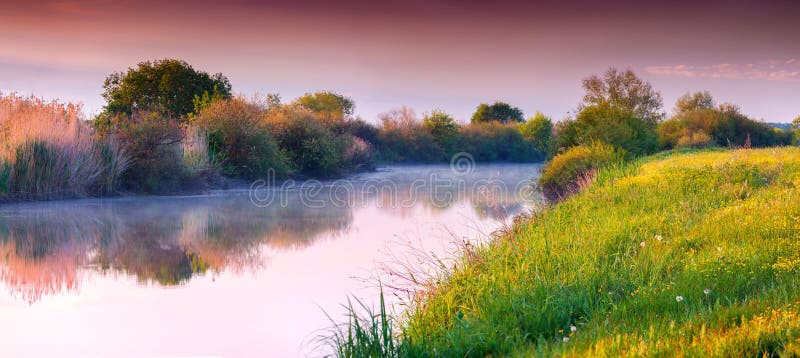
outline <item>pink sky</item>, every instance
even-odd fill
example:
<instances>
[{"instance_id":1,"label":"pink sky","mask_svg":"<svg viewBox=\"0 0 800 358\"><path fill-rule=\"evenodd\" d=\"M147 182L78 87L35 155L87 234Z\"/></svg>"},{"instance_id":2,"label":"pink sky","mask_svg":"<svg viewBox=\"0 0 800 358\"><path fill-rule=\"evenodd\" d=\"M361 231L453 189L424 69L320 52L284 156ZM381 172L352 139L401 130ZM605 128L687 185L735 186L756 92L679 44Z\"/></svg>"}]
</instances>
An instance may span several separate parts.
<instances>
[{"instance_id":1,"label":"pink sky","mask_svg":"<svg viewBox=\"0 0 800 358\"><path fill-rule=\"evenodd\" d=\"M33 1L25 3L0 3L0 91L16 91L84 103L90 113L102 108L101 82L110 73L149 59L180 58L207 72L221 72L231 79L235 91L246 94L279 92L286 101L307 91L332 90L351 96L357 102L356 114L373 121L378 113L406 104L421 113L439 107L465 121L479 103L501 99L522 108L529 116L537 109L557 119L565 117L581 99L580 79L613 66L631 68L663 92L666 109L671 109L675 99L686 91L710 90L718 100L737 103L750 115L772 121L789 121L800 114L800 37L794 26L800 6L790 1L645 2L623 1L528 2L504 0L488 3L451 1L278 1L186 2L78 0L72 1Z\"/></svg>"}]
</instances>

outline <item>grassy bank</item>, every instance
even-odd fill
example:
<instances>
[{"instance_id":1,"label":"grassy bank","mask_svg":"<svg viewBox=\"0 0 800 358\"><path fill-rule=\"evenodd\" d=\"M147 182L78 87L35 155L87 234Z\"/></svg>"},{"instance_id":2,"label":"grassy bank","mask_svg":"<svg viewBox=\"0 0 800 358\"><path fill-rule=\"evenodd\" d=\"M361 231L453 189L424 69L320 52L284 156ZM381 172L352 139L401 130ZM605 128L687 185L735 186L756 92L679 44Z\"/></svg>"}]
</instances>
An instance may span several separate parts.
<instances>
[{"instance_id":1,"label":"grassy bank","mask_svg":"<svg viewBox=\"0 0 800 358\"><path fill-rule=\"evenodd\" d=\"M479 248L450 271L438 278L401 320L397 355L483 356L492 355L528 356L533 355L602 356L637 355L800 355L800 190L800 148L717 150L661 153L627 165L600 170L595 181L578 194L523 222L487 246Z\"/></svg>"}]
</instances>

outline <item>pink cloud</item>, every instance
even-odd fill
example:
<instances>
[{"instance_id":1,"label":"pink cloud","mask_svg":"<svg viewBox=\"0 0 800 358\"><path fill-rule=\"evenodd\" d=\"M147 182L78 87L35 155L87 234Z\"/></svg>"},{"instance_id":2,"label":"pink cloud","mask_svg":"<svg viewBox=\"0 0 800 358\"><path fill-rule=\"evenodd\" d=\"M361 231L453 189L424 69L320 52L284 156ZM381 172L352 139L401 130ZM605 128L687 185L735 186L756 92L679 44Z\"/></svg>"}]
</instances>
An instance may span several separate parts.
<instances>
[{"instance_id":1,"label":"pink cloud","mask_svg":"<svg viewBox=\"0 0 800 358\"><path fill-rule=\"evenodd\" d=\"M717 78L726 79L749 80L781 81L788 82L800 82L800 61L793 58L786 60L770 60L760 61L756 63L738 64L725 63L712 65L702 66L685 65L659 66L649 66L645 68L647 73L658 75L679 76L694 78Z\"/></svg>"}]
</instances>

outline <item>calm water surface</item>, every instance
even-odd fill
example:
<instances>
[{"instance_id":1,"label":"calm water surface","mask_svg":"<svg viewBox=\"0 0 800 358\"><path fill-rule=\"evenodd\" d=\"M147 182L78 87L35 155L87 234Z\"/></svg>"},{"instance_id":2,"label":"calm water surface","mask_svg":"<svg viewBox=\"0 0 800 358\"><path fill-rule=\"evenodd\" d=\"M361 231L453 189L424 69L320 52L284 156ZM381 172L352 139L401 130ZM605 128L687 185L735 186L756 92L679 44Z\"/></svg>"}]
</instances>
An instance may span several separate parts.
<instances>
[{"instance_id":1,"label":"calm water surface","mask_svg":"<svg viewBox=\"0 0 800 358\"><path fill-rule=\"evenodd\" d=\"M322 310L336 317L343 313L340 305L351 294L373 303L377 289L357 278L381 276L380 268L403 256L410 247L441 253L448 251L454 238L480 239L519 213L535 207L541 200L528 183L540 171L537 164L498 164L455 170L447 166L396 166L334 182L322 182L271 189L222 191L203 196L121 198L7 205L0 208L0 357L161 357L165 356L288 357L314 354L308 342L317 330L330 325Z\"/></svg>"}]
</instances>

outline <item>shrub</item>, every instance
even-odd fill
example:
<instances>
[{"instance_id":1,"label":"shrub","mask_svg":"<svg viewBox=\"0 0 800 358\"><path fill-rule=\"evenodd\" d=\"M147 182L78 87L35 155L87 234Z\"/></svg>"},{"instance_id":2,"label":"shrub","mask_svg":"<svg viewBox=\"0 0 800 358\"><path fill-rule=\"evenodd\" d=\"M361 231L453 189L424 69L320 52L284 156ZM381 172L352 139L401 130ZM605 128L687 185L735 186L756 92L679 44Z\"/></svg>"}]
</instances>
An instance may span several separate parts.
<instances>
[{"instance_id":1,"label":"shrub","mask_svg":"<svg viewBox=\"0 0 800 358\"><path fill-rule=\"evenodd\" d=\"M11 171L11 165L4 160L0 160L0 196L8 194L8 183Z\"/></svg>"},{"instance_id":2,"label":"shrub","mask_svg":"<svg viewBox=\"0 0 800 358\"><path fill-rule=\"evenodd\" d=\"M295 103L316 113L320 120L327 124L333 124L341 121L348 116L353 115L355 106L352 99L336 93L328 91L323 92L307 93L295 100Z\"/></svg>"},{"instance_id":3,"label":"shrub","mask_svg":"<svg viewBox=\"0 0 800 358\"><path fill-rule=\"evenodd\" d=\"M163 193L174 192L182 190L190 178L189 173L184 164L181 142L184 137L184 131L178 119L169 116L158 112L146 112L142 111L127 115L118 115L108 119L104 122L98 122L98 127L102 128L102 132L114 135L118 137L122 146L130 158L130 168L123 175L121 179L122 185L125 189L150 193Z\"/></svg>"},{"instance_id":4,"label":"shrub","mask_svg":"<svg viewBox=\"0 0 800 358\"><path fill-rule=\"evenodd\" d=\"M24 98L13 95L0 96L0 134L3 145L0 149L0 161L4 162L0 178L4 183L0 184L9 195L28 198L79 196L113 191L116 180L125 169L127 161L124 153L119 147L98 142L92 129L82 118L80 106L46 101L34 97Z\"/></svg>"},{"instance_id":5,"label":"shrub","mask_svg":"<svg viewBox=\"0 0 800 358\"><path fill-rule=\"evenodd\" d=\"M458 131L459 127L458 123L448 114L440 110L435 110L423 117L423 126L430 132L438 146L445 152L447 156L452 156L456 151L455 147L457 143L459 135Z\"/></svg>"},{"instance_id":6,"label":"shrub","mask_svg":"<svg viewBox=\"0 0 800 358\"><path fill-rule=\"evenodd\" d=\"M211 160L221 167L223 173L230 176L251 179L267 177L271 170L277 178L285 178L289 173L289 164L284 154L279 149L263 120L264 110L256 105L248 102L241 97L228 100L218 100L211 103L200 112L194 120L207 134L207 143Z\"/></svg>"},{"instance_id":7,"label":"shrub","mask_svg":"<svg viewBox=\"0 0 800 358\"><path fill-rule=\"evenodd\" d=\"M749 141L751 146L756 147L787 145L791 144L791 134L786 131L772 128L765 123L753 120L740 113L737 107L728 104L724 104L718 108L700 108L681 112L659 125L658 129L659 141L660 146L665 149L678 148L688 146L692 147L709 145L728 146L744 146ZM699 140L708 138L707 144Z\"/></svg>"},{"instance_id":8,"label":"shrub","mask_svg":"<svg viewBox=\"0 0 800 358\"><path fill-rule=\"evenodd\" d=\"M650 154L658 151L658 137L654 128L649 125L647 121L636 116L633 112L608 104L601 104L584 107L576 116L575 129L577 133L578 144L586 145L596 141L600 141L615 147L623 149L628 153L635 156Z\"/></svg>"},{"instance_id":9,"label":"shrub","mask_svg":"<svg viewBox=\"0 0 800 358\"><path fill-rule=\"evenodd\" d=\"M613 163L622 161L624 157L624 152L609 145L599 142L594 142L588 145L575 146L563 153L556 156L543 168L541 176L538 182L543 192L548 199L557 199L579 191L581 187L591 181L597 170Z\"/></svg>"},{"instance_id":10,"label":"shrub","mask_svg":"<svg viewBox=\"0 0 800 358\"><path fill-rule=\"evenodd\" d=\"M381 120L378 136L380 159L384 161L405 162L439 162L447 159L446 153L437 143L430 131L417 118L413 110L407 107L403 107L383 113L379 116Z\"/></svg>"},{"instance_id":11,"label":"shrub","mask_svg":"<svg viewBox=\"0 0 800 358\"><path fill-rule=\"evenodd\" d=\"M461 127L460 133L461 139L458 147L460 151L464 151L472 154L476 161L500 161L521 162L541 160L542 159L536 151L531 143L526 140L520 132L517 124L504 124L496 121L485 123L473 123L469 125Z\"/></svg>"},{"instance_id":12,"label":"shrub","mask_svg":"<svg viewBox=\"0 0 800 358\"><path fill-rule=\"evenodd\" d=\"M530 118L527 122L520 124L519 129L525 140L531 143L539 158L540 159L544 159L547 155L550 149L554 127L550 118L539 112L537 112L534 117Z\"/></svg>"},{"instance_id":13,"label":"shrub","mask_svg":"<svg viewBox=\"0 0 800 358\"><path fill-rule=\"evenodd\" d=\"M485 104L480 104L477 108L471 119L471 123L483 123L497 121L504 123L523 122L524 118L522 110L503 102L496 102L491 105Z\"/></svg>"},{"instance_id":14,"label":"shrub","mask_svg":"<svg viewBox=\"0 0 800 358\"><path fill-rule=\"evenodd\" d=\"M290 105L277 110L270 111L266 118L266 123L269 127L283 152L287 155L293 171L306 175L325 177L338 175L345 170L344 152L348 143L343 139L337 136L317 119L312 111L299 106Z\"/></svg>"}]
</instances>

